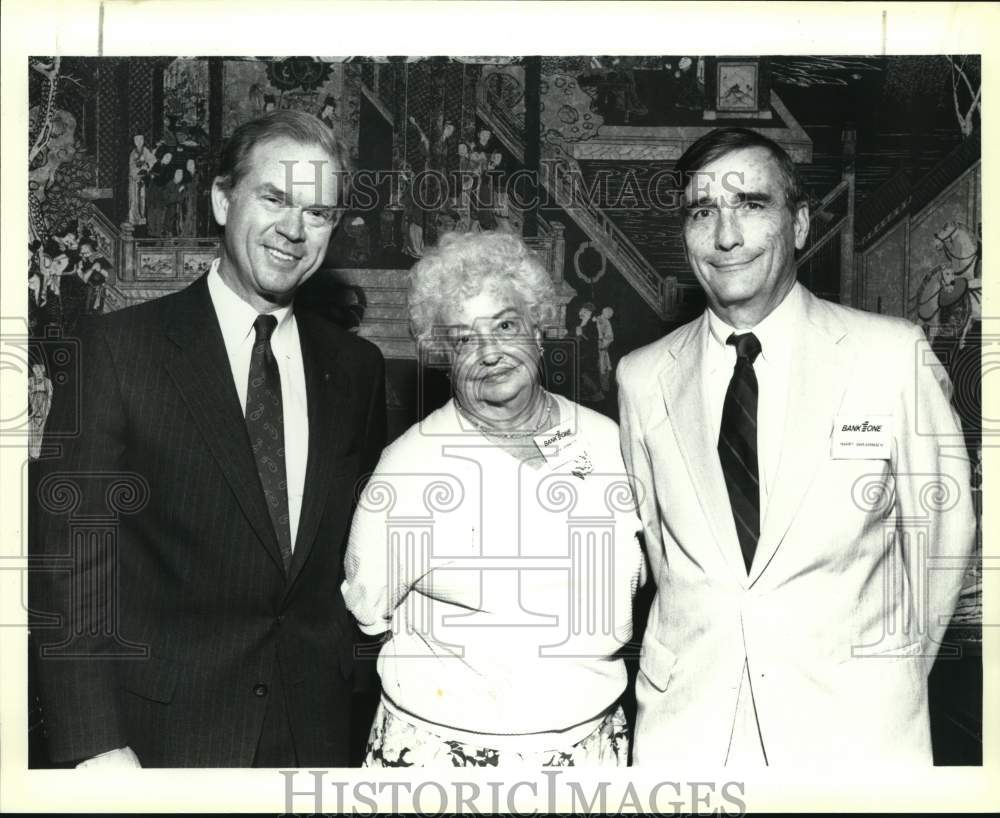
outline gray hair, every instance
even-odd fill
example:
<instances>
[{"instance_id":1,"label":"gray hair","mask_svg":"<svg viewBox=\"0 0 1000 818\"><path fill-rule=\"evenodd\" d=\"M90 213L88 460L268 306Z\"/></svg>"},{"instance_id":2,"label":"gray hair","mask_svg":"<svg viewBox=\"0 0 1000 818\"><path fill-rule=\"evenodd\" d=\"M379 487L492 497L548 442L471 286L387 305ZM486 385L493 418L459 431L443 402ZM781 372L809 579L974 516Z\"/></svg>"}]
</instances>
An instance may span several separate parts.
<instances>
[{"instance_id":1,"label":"gray hair","mask_svg":"<svg viewBox=\"0 0 1000 818\"><path fill-rule=\"evenodd\" d=\"M303 111L287 109L278 109L243 123L236 129L224 146L220 159L216 182L222 191L230 192L248 172L249 154L256 145L284 138L303 145L316 145L325 151L333 162L339 179L337 190L343 204L350 181L352 167L348 150L328 126L317 117Z\"/></svg>"},{"instance_id":2,"label":"gray hair","mask_svg":"<svg viewBox=\"0 0 1000 818\"><path fill-rule=\"evenodd\" d=\"M694 174L712 162L731 153L748 148L762 148L773 158L777 166L786 200L785 205L794 214L800 205L809 200L797 167L787 152L777 143L758 132L747 128L730 127L716 129L704 135L692 144L677 161L674 170L679 179L679 189L683 193Z\"/></svg>"},{"instance_id":3,"label":"gray hair","mask_svg":"<svg viewBox=\"0 0 1000 818\"><path fill-rule=\"evenodd\" d=\"M420 341L425 339L446 322L442 320L450 310L491 287L507 286L519 297L533 324L538 325L549 317L554 305L555 289L548 273L539 259L517 235L497 231L486 231L475 233L448 233L411 268L408 304L412 334Z\"/></svg>"}]
</instances>

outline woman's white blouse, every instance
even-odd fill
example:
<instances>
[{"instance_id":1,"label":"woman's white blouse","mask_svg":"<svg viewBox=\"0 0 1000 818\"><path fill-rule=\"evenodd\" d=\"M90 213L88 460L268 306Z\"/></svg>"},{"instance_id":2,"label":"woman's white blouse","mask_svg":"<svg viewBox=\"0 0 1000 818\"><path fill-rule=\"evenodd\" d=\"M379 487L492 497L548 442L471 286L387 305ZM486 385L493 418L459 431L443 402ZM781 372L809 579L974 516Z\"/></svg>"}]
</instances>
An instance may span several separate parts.
<instances>
[{"instance_id":1,"label":"woman's white blouse","mask_svg":"<svg viewBox=\"0 0 1000 818\"><path fill-rule=\"evenodd\" d=\"M507 735L563 731L594 719L617 699L627 683L624 662L613 654L632 636L632 596L644 576L644 559L637 540L638 520L620 452L617 424L602 415L558 397L562 427L577 437L593 468L583 477L572 474L579 461L556 458L535 469L494 446L460 417L452 401L417 424L385 450L354 517L345 564L344 600L367 634L392 631L377 660L384 693L396 707L433 724L468 731Z\"/></svg>"}]
</instances>

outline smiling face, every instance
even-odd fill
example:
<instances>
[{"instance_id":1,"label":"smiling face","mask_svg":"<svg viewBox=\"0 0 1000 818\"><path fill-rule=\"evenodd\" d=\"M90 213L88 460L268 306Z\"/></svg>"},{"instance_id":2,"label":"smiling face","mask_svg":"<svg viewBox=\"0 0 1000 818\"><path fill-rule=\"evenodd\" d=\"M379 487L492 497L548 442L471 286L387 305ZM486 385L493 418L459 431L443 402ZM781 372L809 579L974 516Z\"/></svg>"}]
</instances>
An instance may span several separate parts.
<instances>
[{"instance_id":1,"label":"smiling face","mask_svg":"<svg viewBox=\"0 0 1000 818\"><path fill-rule=\"evenodd\" d=\"M451 378L456 398L466 411L486 421L499 415L509 418L530 410L535 389L539 382L539 349L540 331L534 326L519 299L506 287L485 289L442 319L449 326L450 346L452 353Z\"/></svg>"},{"instance_id":2,"label":"smiling face","mask_svg":"<svg viewBox=\"0 0 1000 818\"><path fill-rule=\"evenodd\" d=\"M776 162L765 148L751 147L730 152L706 164L693 175L684 192L685 208L683 234L688 261L706 294L709 305L723 320L738 329L754 326L779 305L796 279L795 250L804 246L809 226L808 205L802 202L793 212L788 208L782 176Z\"/></svg>"},{"instance_id":3,"label":"smiling face","mask_svg":"<svg viewBox=\"0 0 1000 818\"><path fill-rule=\"evenodd\" d=\"M339 170L322 147L281 138L259 143L253 147L247 159L247 171L229 191L225 190L216 178L212 191L213 212L218 223L225 227L219 273L231 289L261 313L289 304L298 287L312 275L322 262L332 232L337 223L335 173Z\"/></svg>"}]
</instances>

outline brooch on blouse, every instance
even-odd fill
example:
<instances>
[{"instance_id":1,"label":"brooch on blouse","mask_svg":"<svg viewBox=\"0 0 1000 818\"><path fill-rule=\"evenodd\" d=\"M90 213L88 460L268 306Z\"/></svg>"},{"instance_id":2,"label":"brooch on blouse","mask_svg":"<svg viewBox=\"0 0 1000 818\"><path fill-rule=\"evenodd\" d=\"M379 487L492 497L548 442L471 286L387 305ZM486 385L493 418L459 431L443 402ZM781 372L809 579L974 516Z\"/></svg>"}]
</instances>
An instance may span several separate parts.
<instances>
[{"instance_id":1,"label":"brooch on blouse","mask_svg":"<svg viewBox=\"0 0 1000 818\"><path fill-rule=\"evenodd\" d=\"M571 470L572 475L581 479L581 480L593 472L593 466L588 452L584 451L575 457Z\"/></svg>"}]
</instances>

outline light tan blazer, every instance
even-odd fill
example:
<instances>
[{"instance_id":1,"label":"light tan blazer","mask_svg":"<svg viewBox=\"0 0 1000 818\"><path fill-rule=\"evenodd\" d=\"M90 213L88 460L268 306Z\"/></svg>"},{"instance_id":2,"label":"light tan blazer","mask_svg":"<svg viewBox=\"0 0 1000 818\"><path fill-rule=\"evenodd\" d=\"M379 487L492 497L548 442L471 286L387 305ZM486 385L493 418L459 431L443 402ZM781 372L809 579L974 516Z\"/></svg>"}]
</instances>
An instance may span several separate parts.
<instances>
[{"instance_id":1,"label":"light tan blazer","mask_svg":"<svg viewBox=\"0 0 1000 818\"><path fill-rule=\"evenodd\" d=\"M926 679L958 596L975 537L968 460L947 377L920 330L908 322L838 306L805 293L804 331L794 354L779 465L749 576L744 566L701 384L706 315L624 358L618 368L623 456L635 485L656 592L644 640L637 687L638 711L634 749L635 764L723 764L729 744L744 660L748 660L763 741L770 765L803 766L912 762L931 763ZM883 416L889 427L890 451L887 458L834 459L832 434L835 422Z\"/></svg>"}]
</instances>

